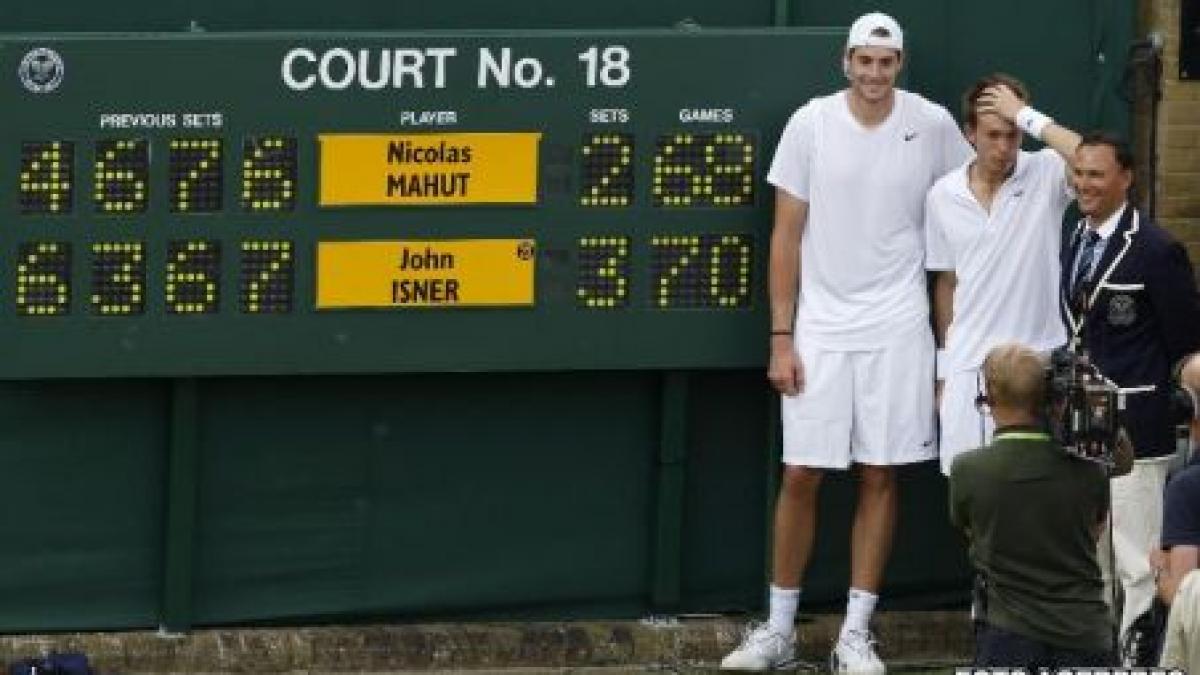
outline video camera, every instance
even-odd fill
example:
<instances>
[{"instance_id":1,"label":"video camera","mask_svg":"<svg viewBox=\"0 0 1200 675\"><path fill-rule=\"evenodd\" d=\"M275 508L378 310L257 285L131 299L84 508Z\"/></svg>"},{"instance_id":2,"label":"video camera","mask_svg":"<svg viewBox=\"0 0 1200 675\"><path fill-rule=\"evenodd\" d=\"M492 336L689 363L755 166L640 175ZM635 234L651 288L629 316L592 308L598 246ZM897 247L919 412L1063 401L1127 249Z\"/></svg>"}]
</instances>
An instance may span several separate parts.
<instances>
[{"instance_id":1,"label":"video camera","mask_svg":"<svg viewBox=\"0 0 1200 675\"><path fill-rule=\"evenodd\" d=\"M1046 416L1051 435L1069 453L1083 459L1100 463L1108 467L1114 467L1119 427L1118 413L1125 405L1117 385L1103 376L1084 351L1076 351L1066 346L1052 351L1047 375L1047 391Z\"/></svg>"}]
</instances>

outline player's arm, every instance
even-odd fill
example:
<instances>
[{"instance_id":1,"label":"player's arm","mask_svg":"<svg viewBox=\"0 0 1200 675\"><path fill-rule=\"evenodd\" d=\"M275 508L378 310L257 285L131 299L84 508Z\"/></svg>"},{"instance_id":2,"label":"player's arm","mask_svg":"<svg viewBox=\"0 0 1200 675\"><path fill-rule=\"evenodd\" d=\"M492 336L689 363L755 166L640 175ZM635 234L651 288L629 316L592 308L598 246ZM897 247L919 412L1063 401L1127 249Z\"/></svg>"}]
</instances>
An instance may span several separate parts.
<instances>
[{"instance_id":1,"label":"player's arm","mask_svg":"<svg viewBox=\"0 0 1200 675\"><path fill-rule=\"evenodd\" d=\"M949 327L953 319L954 311L953 303L957 280L955 272L948 270L936 272L934 283L934 323L936 343L939 349L944 348Z\"/></svg>"},{"instance_id":2,"label":"player's arm","mask_svg":"<svg viewBox=\"0 0 1200 675\"><path fill-rule=\"evenodd\" d=\"M1053 149L1071 166L1075 151L1082 139L1078 133L1056 122L1048 116L1031 107L1006 86L1001 84L989 88L980 96L978 109L980 113L993 113L1016 125L1026 133L1040 140Z\"/></svg>"},{"instance_id":3,"label":"player's arm","mask_svg":"<svg viewBox=\"0 0 1200 675\"><path fill-rule=\"evenodd\" d=\"M1200 564L1200 547L1187 545L1176 545L1165 551L1161 551L1151 555L1151 565L1156 571L1158 597L1166 604L1170 605L1184 577Z\"/></svg>"},{"instance_id":4,"label":"player's arm","mask_svg":"<svg viewBox=\"0 0 1200 675\"><path fill-rule=\"evenodd\" d=\"M942 362L948 332L954 313L953 303L957 281L953 251L947 238L941 206L943 193L941 181L933 186L926 195L924 231L925 239L925 268L934 273L932 290L934 331L937 350L937 361L935 371L935 406L940 410L945 374Z\"/></svg>"},{"instance_id":5,"label":"player's arm","mask_svg":"<svg viewBox=\"0 0 1200 675\"><path fill-rule=\"evenodd\" d=\"M935 338L939 356L945 348L948 329L954 317L954 297L957 281L956 273L952 269L935 272L933 299L933 307ZM939 402L945 375L939 367L935 377L936 381L936 391Z\"/></svg>"},{"instance_id":6,"label":"player's arm","mask_svg":"<svg viewBox=\"0 0 1200 675\"><path fill-rule=\"evenodd\" d=\"M803 366L796 352L793 333L799 285L800 243L808 212L808 203L781 188L776 189L774 222L770 247L769 272L769 292L771 316L770 356L768 378L778 391L786 395L797 395L804 387Z\"/></svg>"},{"instance_id":7,"label":"player's arm","mask_svg":"<svg viewBox=\"0 0 1200 675\"><path fill-rule=\"evenodd\" d=\"M1151 556L1150 563L1155 572L1159 597L1167 604L1171 603L1184 577L1200 563L1200 547L1196 546L1200 539L1200 500L1195 499L1200 487L1200 474L1186 469L1175 476L1168 485L1164 497L1162 528L1162 552Z\"/></svg>"}]
</instances>

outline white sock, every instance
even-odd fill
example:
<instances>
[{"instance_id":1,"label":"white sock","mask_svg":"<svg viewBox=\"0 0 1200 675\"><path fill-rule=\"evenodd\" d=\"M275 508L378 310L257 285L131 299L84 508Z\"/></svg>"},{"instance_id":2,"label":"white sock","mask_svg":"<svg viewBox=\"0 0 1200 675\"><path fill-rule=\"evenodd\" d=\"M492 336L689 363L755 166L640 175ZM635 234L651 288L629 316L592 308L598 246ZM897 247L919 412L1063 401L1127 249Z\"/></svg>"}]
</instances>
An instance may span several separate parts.
<instances>
[{"instance_id":1,"label":"white sock","mask_svg":"<svg viewBox=\"0 0 1200 675\"><path fill-rule=\"evenodd\" d=\"M851 631L865 632L869 630L868 624L878 600L877 595L867 591L853 588L849 589L846 615L839 635L844 636Z\"/></svg>"},{"instance_id":2,"label":"white sock","mask_svg":"<svg viewBox=\"0 0 1200 675\"><path fill-rule=\"evenodd\" d=\"M769 616L768 623L772 630L782 635L791 635L794 629L794 623L800 595L800 588L789 589L778 587L772 584L769 589Z\"/></svg>"}]
</instances>

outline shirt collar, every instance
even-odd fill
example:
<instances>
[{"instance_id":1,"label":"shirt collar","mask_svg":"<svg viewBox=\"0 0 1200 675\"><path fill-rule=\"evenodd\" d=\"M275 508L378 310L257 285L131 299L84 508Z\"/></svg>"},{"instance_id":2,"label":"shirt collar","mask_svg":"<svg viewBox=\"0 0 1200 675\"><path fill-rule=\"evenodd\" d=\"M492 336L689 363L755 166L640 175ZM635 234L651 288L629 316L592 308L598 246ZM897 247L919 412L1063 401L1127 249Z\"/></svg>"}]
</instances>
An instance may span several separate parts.
<instances>
[{"instance_id":1,"label":"shirt collar","mask_svg":"<svg viewBox=\"0 0 1200 675\"><path fill-rule=\"evenodd\" d=\"M973 155L959 167L957 174L956 188L960 195L967 197L974 201L975 199L970 189L970 167L977 161L977 157ZM1024 180L1024 174L1029 164L1028 151L1019 150L1013 170L1002 184L1001 188L1007 185L1016 184Z\"/></svg>"},{"instance_id":2,"label":"shirt collar","mask_svg":"<svg viewBox=\"0 0 1200 675\"><path fill-rule=\"evenodd\" d=\"M1009 433L1016 433L1041 432L1045 432L1045 429L1034 425L1006 425L1008 426L999 427L994 430L993 436Z\"/></svg>"},{"instance_id":3,"label":"shirt collar","mask_svg":"<svg viewBox=\"0 0 1200 675\"><path fill-rule=\"evenodd\" d=\"M1128 201L1122 203L1121 207L1115 210L1101 225L1098 229L1094 230L1103 240L1107 241L1115 231L1126 208L1128 208ZM1090 229L1090 225L1084 225Z\"/></svg>"}]
</instances>

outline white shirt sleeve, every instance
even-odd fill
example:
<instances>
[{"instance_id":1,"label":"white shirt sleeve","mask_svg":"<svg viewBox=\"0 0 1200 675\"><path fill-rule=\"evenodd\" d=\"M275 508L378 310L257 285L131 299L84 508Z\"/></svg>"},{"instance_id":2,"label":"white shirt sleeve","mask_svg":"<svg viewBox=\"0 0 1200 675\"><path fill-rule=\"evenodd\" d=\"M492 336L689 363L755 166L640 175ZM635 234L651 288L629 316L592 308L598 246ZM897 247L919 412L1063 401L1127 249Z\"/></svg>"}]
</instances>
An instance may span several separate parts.
<instances>
[{"instance_id":1,"label":"white shirt sleeve","mask_svg":"<svg viewBox=\"0 0 1200 675\"><path fill-rule=\"evenodd\" d=\"M772 185L785 190L793 196L806 202L810 201L810 170L812 159L814 130L812 117L814 104L811 102L796 111L789 120L780 138L767 179Z\"/></svg>"},{"instance_id":2,"label":"white shirt sleeve","mask_svg":"<svg viewBox=\"0 0 1200 675\"><path fill-rule=\"evenodd\" d=\"M943 220L939 212L937 194L940 188L936 185L929 190L926 196L924 213L925 217L924 229L925 233L925 269L932 271L955 270L953 252L946 238Z\"/></svg>"},{"instance_id":3,"label":"white shirt sleeve","mask_svg":"<svg viewBox=\"0 0 1200 675\"><path fill-rule=\"evenodd\" d=\"M961 130L950 113L940 106L936 128L942 150L939 158L939 165L935 167L935 175L939 178L965 163L969 159L975 155L974 150L966 140Z\"/></svg>"}]
</instances>

